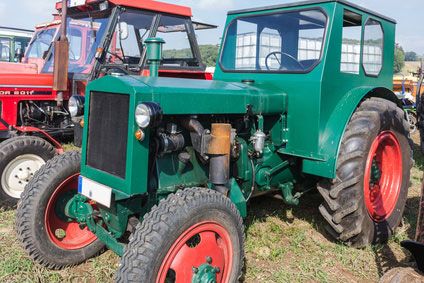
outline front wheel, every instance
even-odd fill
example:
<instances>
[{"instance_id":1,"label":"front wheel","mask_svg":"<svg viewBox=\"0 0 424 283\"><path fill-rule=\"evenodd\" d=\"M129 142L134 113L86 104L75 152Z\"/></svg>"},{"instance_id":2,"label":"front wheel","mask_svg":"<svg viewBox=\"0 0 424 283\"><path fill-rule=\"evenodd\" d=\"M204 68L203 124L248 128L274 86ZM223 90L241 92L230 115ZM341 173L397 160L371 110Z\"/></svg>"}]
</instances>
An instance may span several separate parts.
<instances>
[{"instance_id":1,"label":"front wheel","mask_svg":"<svg viewBox=\"0 0 424 283\"><path fill-rule=\"evenodd\" d=\"M398 107L392 102L379 98L369 98L359 106L348 124L340 146L335 179L321 181L318 188L325 202L318 209L328 224L327 229L332 236L341 241L356 247L362 247L372 244L386 242L401 221L407 198L412 163L409 136L409 126L403 110Z\"/></svg>"},{"instance_id":2,"label":"front wheel","mask_svg":"<svg viewBox=\"0 0 424 283\"><path fill-rule=\"evenodd\" d=\"M202 188L193 188L177 192L153 208L151 212L147 214L131 236L117 274L117 282L154 282L158 283L171 282L179 283L192 282L238 282L241 275L244 256L243 246L244 238L242 219L234 204L226 197L218 192Z\"/></svg>"},{"instance_id":3,"label":"front wheel","mask_svg":"<svg viewBox=\"0 0 424 283\"><path fill-rule=\"evenodd\" d=\"M29 136L22 136L9 139L0 144L0 179L1 183L0 190L0 207L6 208L15 207L28 182L46 161L54 157L56 153L55 148L49 143L41 138Z\"/></svg>"},{"instance_id":4,"label":"front wheel","mask_svg":"<svg viewBox=\"0 0 424 283\"><path fill-rule=\"evenodd\" d=\"M36 262L45 267L52 269L60 269L78 264L100 252L104 246L87 228L81 226L75 221L66 217L64 210L66 204L78 191L78 179L80 167L80 154L76 152L67 152L48 161L35 175L26 187L18 206L16 221L17 234L22 246L30 257Z\"/></svg>"}]
</instances>

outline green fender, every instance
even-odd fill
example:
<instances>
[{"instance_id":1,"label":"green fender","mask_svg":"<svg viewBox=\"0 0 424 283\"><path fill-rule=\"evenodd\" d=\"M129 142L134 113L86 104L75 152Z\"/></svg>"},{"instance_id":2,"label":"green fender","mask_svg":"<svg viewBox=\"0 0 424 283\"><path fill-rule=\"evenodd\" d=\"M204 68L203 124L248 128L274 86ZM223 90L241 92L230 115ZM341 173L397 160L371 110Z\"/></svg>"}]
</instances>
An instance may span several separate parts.
<instances>
[{"instance_id":1,"label":"green fender","mask_svg":"<svg viewBox=\"0 0 424 283\"><path fill-rule=\"evenodd\" d=\"M303 161L303 172L309 174L315 175L327 178L336 178L336 166L342 138L348 123L353 114L362 101L366 98L371 97L380 97L392 101L401 107L401 102L392 91L386 88L359 87L352 90L341 99L335 108L322 133L321 132L319 141L320 147L320 154L324 157L325 161L321 161L305 159Z\"/></svg>"}]
</instances>

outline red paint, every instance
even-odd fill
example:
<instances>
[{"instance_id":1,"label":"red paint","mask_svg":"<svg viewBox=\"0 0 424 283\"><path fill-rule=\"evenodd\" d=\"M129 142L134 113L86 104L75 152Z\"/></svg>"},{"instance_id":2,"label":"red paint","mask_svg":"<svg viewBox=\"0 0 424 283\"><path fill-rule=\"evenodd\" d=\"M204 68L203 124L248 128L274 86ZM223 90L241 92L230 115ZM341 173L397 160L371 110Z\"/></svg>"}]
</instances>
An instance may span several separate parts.
<instances>
[{"instance_id":1,"label":"red paint","mask_svg":"<svg viewBox=\"0 0 424 283\"><path fill-rule=\"evenodd\" d=\"M65 250L75 250L84 248L94 242L97 238L93 233L89 231L87 227L81 229L78 222L74 221L66 221L60 218L56 211L56 205L60 205L59 209L64 209L63 204L57 202L63 197L61 196L71 191L77 192L78 184L78 178L79 174L74 175L69 177L58 186L50 198L46 207L44 220L45 228L50 240L58 247ZM57 237L57 232L65 232L65 236L62 238Z\"/></svg>"},{"instance_id":2,"label":"red paint","mask_svg":"<svg viewBox=\"0 0 424 283\"><path fill-rule=\"evenodd\" d=\"M206 257L211 257L212 261L211 266L220 268L220 272L216 274L218 283L224 283L229 282L230 273L233 261L233 248L230 236L227 230L219 224L215 222L201 222L187 229L175 242L169 250L163 261L158 273L156 283L161 283L165 282L166 276L169 269L175 270L176 279L175 282L180 283L191 282L193 274L192 268L201 266L206 263ZM200 237L200 242L196 245L187 246L187 242L195 236Z\"/></svg>"},{"instance_id":3,"label":"red paint","mask_svg":"<svg viewBox=\"0 0 424 283\"><path fill-rule=\"evenodd\" d=\"M174 69L172 70L168 70L163 69L159 70L159 77L178 78L194 79L207 80L212 80L213 78L213 74L202 71L179 70ZM141 73L141 76L147 77L150 76L150 72L148 69L144 69Z\"/></svg>"},{"instance_id":4,"label":"red paint","mask_svg":"<svg viewBox=\"0 0 424 283\"><path fill-rule=\"evenodd\" d=\"M386 131L379 134L373 142L370 149L366 164L364 178L364 199L369 215L374 221L379 222L386 220L393 212L396 206L400 194L402 183L402 154L400 145L394 133L390 131ZM372 183L371 172L374 159L381 173L381 177L376 183Z\"/></svg>"},{"instance_id":5,"label":"red paint","mask_svg":"<svg viewBox=\"0 0 424 283\"><path fill-rule=\"evenodd\" d=\"M132 0L109 0L109 2L115 5L129 7L139 9L148 10L156 12L162 12L181 16L192 17L192 12L191 8L184 6L167 3L157 1L149 0L140 0L136 1ZM89 6L96 3L103 2L98 0L86 0L85 6L81 6L80 10L90 9ZM56 6L57 11L62 9L62 3L57 1Z\"/></svg>"}]
</instances>

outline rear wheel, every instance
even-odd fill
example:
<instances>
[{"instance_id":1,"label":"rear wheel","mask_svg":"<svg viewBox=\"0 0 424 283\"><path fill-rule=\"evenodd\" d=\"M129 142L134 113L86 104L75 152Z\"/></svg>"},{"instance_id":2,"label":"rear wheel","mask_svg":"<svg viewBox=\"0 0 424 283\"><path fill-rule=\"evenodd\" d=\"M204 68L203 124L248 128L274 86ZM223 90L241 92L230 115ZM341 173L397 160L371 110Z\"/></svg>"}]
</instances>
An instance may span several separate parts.
<instances>
[{"instance_id":1,"label":"rear wheel","mask_svg":"<svg viewBox=\"0 0 424 283\"><path fill-rule=\"evenodd\" d=\"M117 282L174 282L178 283L191 282L237 282L241 275L244 256L243 248L244 236L242 220L234 204L225 196L215 191L201 188L192 188L171 195L146 215L131 237L117 274Z\"/></svg>"},{"instance_id":2,"label":"rear wheel","mask_svg":"<svg viewBox=\"0 0 424 283\"><path fill-rule=\"evenodd\" d=\"M68 152L47 162L35 175L26 187L18 206L16 224L19 239L23 247L30 257L39 264L52 269L57 269L75 265L80 263L97 254L105 246L86 227L82 227L75 221L66 217L64 210L66 203L77 193L80 162L80 155L76 152Z\"/></svg>"},{"instance_id":3,"label":"rear wheel","mask_svg":"<svg viewBox=\"0 0 424 283\"><path fill-rule=\"evenodd\" d=\"M15 206L29 181L45 162L55 156L56 152L54 147L49 143L41 138L28 136L22 136L9 139L0 144L0 207L7 208Z\"/></svg>"},{"instance_id":4,"label":"rear wheel","mask_svg":"<svg viewBox=\"0 0 424 283\"><path fill-rule=\"evenodd\" d=\"M364 101L355 112L350 121L345 132L340 148L335 179L321 181L318 188L324 199L324 203L318 208L328 224L327 229L333 237L350 245L358 247L363 247L369 244L386 242L400 222L406 202L410 177L410 170L412 165L411 152L409 141L409 126L402 109L398 108L394 103L380 98L371 98Z\"/></svg>"}]
</instances>

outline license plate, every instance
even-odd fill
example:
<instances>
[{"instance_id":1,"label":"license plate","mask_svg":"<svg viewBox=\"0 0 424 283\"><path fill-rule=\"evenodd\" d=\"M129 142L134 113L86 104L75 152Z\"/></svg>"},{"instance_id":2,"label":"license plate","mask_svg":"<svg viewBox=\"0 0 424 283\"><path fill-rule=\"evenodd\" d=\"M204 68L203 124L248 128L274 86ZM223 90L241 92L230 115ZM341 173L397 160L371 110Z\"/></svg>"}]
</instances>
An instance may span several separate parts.
<instances>
[{"instance_id":1,"label":"license plate","mask_svg":"<svg viewBox=\"0 0 424 283\"><path fill-rule=\"evenodd\" d=\"M112 192L112 188L109 187L89 179L82 176L81 177L80 175L79 180L78 192L83 195L96 202L109 208L110 208L111 202Z\"/></svg>"},{"instance_id":2,"label":"license plate","mask_svg":"<svg viewBox=\"0 0 424 283\"><path fill-rule=\"evenodd\" d=\"M68 7L74 7L78 6L85 5L86 0L68 0Z\"/></svg>"}]
</instances>

